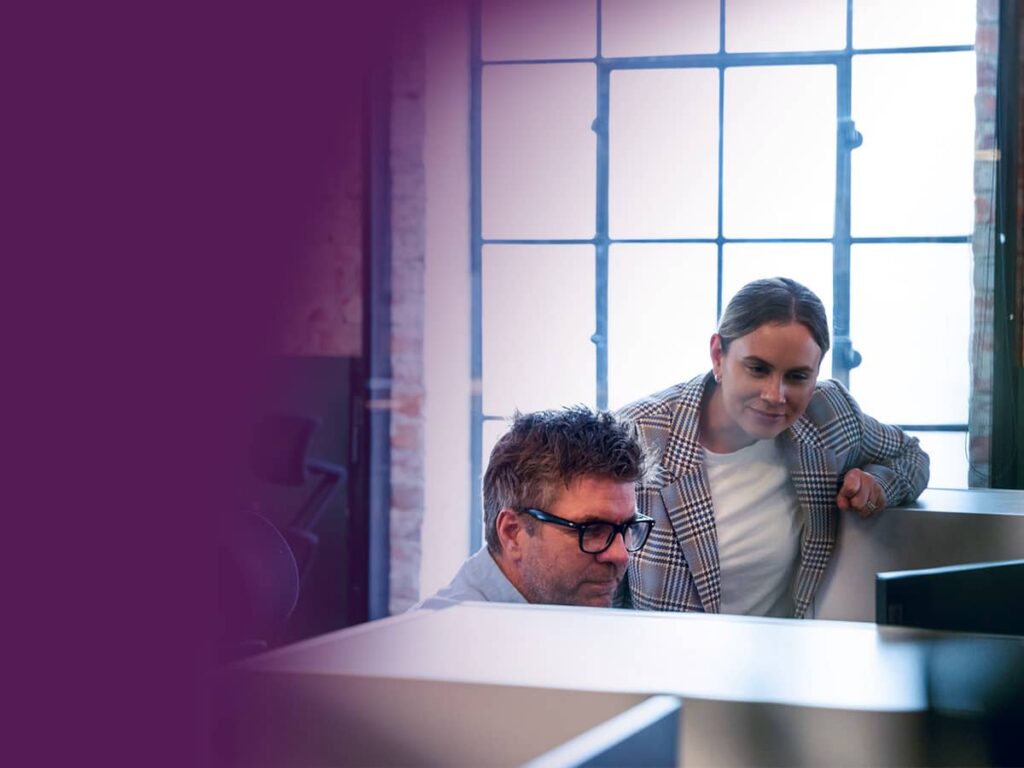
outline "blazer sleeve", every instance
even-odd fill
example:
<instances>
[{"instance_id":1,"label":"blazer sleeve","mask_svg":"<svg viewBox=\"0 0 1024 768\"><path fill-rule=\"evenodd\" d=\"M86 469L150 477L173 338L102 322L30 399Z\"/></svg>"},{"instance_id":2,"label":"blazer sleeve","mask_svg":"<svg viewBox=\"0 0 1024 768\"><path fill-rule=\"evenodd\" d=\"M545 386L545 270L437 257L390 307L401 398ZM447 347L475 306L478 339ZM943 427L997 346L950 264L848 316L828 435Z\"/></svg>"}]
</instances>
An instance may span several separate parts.
<instances>
[{"instance_id":1,"label":"blazer sleeve","mask_svg":"<svg viewBox=\"0 0 1024 768\"><path fill-rule=\"evenodd\" d=\"M852 439L841 468L841 475L853 468L859 468L877 478L883 488L888 507L914 501L926 487L929 479L930 463L928 455L922 450L918 439L908 435L896 426L884 424L865 414L850 394L838 381L828 381L823 389L838 410L847 412L839 420L844 426L843 433Z\"/></svg>"}]
</instances>

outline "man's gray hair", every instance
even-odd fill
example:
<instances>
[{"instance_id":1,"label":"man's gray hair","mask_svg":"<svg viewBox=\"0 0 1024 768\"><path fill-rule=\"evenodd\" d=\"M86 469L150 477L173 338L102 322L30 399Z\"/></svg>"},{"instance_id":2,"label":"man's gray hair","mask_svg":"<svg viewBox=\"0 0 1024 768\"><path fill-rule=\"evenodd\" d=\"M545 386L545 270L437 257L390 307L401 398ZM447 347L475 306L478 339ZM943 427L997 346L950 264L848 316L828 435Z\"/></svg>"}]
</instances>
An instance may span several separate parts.
<instances>
[{"instance_id":1,"label":"man's gray hair","mask_svg":"<svg viewBox=\"0 0 1024 768\"><path fill-rule=\"evenodd\" d=\"M610 412L594 411L581 405L559 409L514 415L510 431L502 436L492 450L483 483L485 539L489 550L494 553L502 551L497 532L497 516L504 507L519 510L528 507L547 509L572 482L584 477L603 478L625 483L640 481L646 470L647 458L632 426L619 420Z\"/></svg>"}]
</instances>

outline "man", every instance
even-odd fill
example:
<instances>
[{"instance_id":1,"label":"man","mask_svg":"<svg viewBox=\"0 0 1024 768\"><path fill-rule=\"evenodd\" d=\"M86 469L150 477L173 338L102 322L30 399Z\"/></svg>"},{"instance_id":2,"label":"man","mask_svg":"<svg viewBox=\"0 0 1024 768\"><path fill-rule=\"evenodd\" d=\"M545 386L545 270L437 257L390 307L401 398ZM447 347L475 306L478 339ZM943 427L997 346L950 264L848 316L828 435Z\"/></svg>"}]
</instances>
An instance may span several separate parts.
<instances>
[{"instance_id":1,"label":"man","mask_svg":"<svg viewBox=\"0 0 1024 768\"><path fill-rule=\"evenodd\" d=\"M609 607L628 563L628 555L644 546L654 520L636 514L635 484L644 474L645 455L630 430L608 413L595 413L583 406L558 410L516 415L510 430L495 445L483 480L485 546L465 562L450 584L419 607L438 607L454 600L579 605Z\"/></svg>"}]
</instances>

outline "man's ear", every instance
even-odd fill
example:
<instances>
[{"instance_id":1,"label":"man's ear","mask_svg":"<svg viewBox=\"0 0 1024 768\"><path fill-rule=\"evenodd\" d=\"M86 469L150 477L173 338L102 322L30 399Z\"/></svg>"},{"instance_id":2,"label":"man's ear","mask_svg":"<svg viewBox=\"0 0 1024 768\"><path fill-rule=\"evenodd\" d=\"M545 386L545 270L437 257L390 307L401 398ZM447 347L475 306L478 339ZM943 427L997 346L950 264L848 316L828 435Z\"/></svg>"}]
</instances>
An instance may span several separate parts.
<instances>
[{"instance_id":1,"label":"man's ear","mask_svg":"<svg viewBox=\"0 0 1024 768\"><path fill-rule=\"evenodd\" d=\"M518 514L512 508L503 508L498 514L496 522L496 530L503 555L513 560L521 558L521 538L527 534Z\"/></svg>"},{"instance_id":2,"label":"man's ear","mask_svg":"<svg viewBox=\"0 0 1024 768\"><path fill-rule=\"evenodd\" d=\"M710 343L710 354L713 366L713 372L716 380L720 380L722 373L722 363L723 353L721 336L716 333L711 336Z\"/></svg>"}]
</instances>

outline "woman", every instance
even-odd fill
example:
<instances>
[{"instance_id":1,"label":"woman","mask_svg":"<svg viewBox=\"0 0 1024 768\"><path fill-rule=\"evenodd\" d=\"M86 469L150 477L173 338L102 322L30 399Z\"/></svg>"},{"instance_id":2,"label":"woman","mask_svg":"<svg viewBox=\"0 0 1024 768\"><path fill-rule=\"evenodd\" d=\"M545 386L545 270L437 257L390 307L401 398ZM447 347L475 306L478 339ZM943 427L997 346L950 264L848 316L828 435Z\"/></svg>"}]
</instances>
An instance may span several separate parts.
<instances>
[{"instance_id":1,"label":"woman","mask_svg":"<svg viewBox=\"0 0 1024 768\"><path fill-rule=\"evenodd\" d=\"M730 301L710 342L713 371L627 406L621 414L636 425L642 440L658 462L655 473L637 486L638 511L657 519L645 548L632 556L628 573L632 604L635 608L804 617L834 550L839 510L853 510L865 517L916 498L928 483L929 461L915 438L866 416L840 383L817 380L820 364L829 347L827 320L821 300L807 288L789 278L770 278L749 283Z\"/></svg>"}]
</instances>

